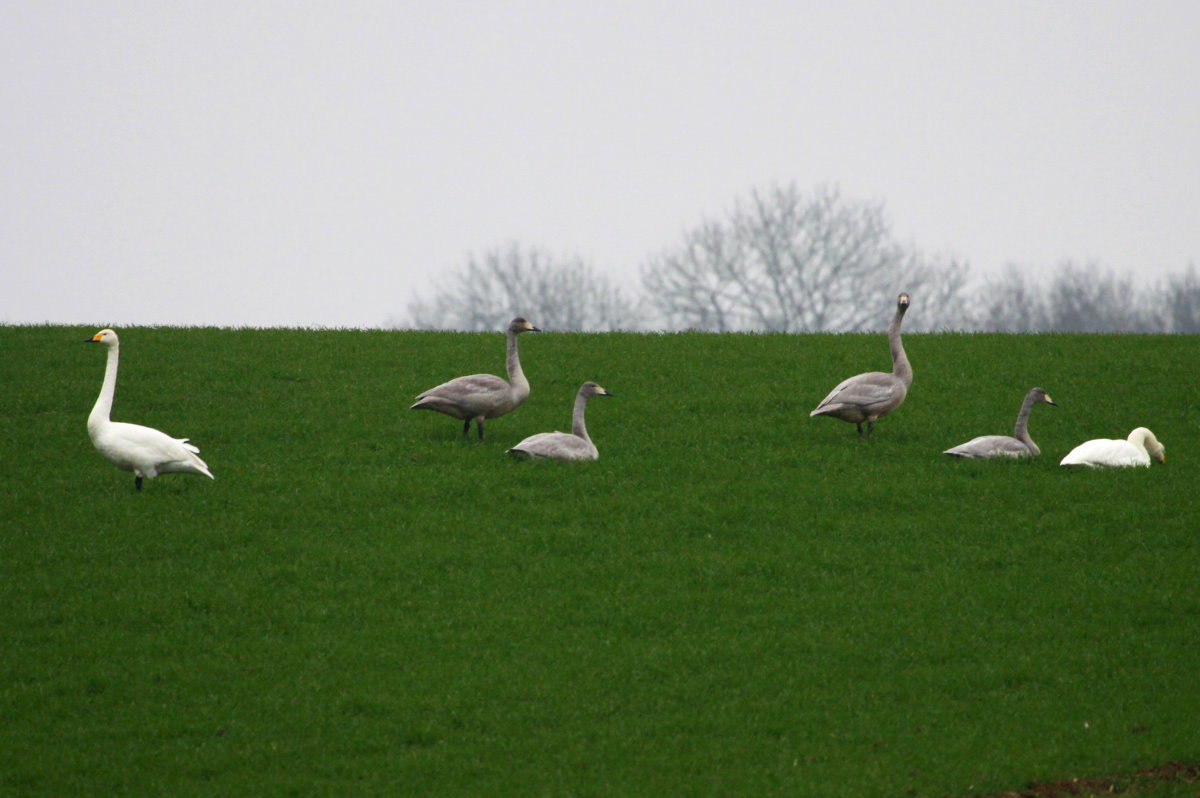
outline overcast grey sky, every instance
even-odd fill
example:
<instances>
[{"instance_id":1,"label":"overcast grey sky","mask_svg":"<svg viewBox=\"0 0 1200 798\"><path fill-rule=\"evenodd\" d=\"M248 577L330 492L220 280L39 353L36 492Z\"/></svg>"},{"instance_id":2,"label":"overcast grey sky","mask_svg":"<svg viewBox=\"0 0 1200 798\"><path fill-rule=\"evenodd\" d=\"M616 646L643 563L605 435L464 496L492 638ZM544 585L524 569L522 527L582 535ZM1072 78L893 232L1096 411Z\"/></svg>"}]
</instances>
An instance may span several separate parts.
<instances>
[{"instance_id":1,"label":"overcast grey sky","mask_svg":"<svg viewBox=\"0 0 1200 798\"><path fill-rule=\"evenodd\" d=\"M509 242L583 256L599 269L632 282L646 256L675 244L685 229L724 212L753 188L793 181L804 190L832 182L848 197L884 201L898 236L926 250L954 253L983 273L1016 262L1047 269L1065 257L1098 259L1119 271L1180 272L1200 259L1200 3L1189 0L954 2L655 1L397 2L279 0L224 2L0 0L0 170L0 323L377 326L398 315L433 276L461 267L469 254Z\"/></svg>"}]
</instances>

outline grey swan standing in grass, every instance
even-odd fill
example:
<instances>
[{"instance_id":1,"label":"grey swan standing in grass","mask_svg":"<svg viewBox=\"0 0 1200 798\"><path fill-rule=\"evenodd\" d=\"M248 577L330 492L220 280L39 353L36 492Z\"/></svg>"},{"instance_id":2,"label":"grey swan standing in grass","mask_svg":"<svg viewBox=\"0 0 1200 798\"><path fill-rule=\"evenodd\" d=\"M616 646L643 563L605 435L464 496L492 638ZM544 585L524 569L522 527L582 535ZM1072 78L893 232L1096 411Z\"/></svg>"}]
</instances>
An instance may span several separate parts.
<instances>
[{"instance_id":1,"label":"grey swan standing in grass","mask_svg":"<svg viewBox=\"0 0 1200 798\"><path fill-rule=\"evenodd\" d=\"M888 335L893 363L892 373L868 372L846 379L830 392L811 413L809 417L828 416L856 424L859 436L864 437L863 422L867 423L866 438L871 436L875 421L895 410L905 399L913 377L912 371L901 340L901 324L910 302L908 293L901 293L898 298L896 311L889 328Z\"/></svg>"},{"instance_id":2,"label":"grey swan standing in grass","mask_svg":"<svg viewBox=\"0 0 1200 798\"><path fill-rule=\"evenodd\" d=\"M506 452L517 457L525 459L582 460L597 460L599 454L586 429L585 422L585 410L588 399L594 396L612 396L614 395L593 381L589 381L582 384L577 394L574 404L571 433L555 432L539 433L528 437Z\"/></svg>"},{"instance_id":3,"label":"grey swan standing in grass","mask_svg":"<svg viewBox=\"0 0 1200 798\"><path fill-rule=\"evenodd\" d=\"M110 419L117 378L119 359L119 338L113 329L104 329L84 341L92 343L100 343L107 347L107 363L101 391L88 418L87 427L93 446L111 463L121 469L135 473L135 485L138 491L142 489L143 478L152 479L160 474L176 472L191 473L214 478L207 465L198 455L199 449L185 439L176 439L156 429L131 423L114 422Z\"/></svg>"},{"instance_id":4,"label":"grey swan standing in grass","mask_svg":"<svg viewBox=\"0 0 1200 798\"><path fill-rule=\"evenodd\" d=\"M478 374L456 378L421 393L410 409L423 409L437 411L464 421L463 436L468 435L472 419L476 424L480 441L484 439L484 420L505 415L520 406L530 395L530 386L521 368L518 352L517 335L526 332L542 331L521 316L512 320L507 330L507 381L491 374Z\"/></svg>"},{"instance_id":5,"label":"grey swan standing in grass","mask_svg":"<svg viewBox=\"0 0 1200 798\"><path fill-rule=\"evenodd\" d=\"M1028 419L1035 404L1043 403L1058 406L1041 387L1035 387L1028 392L1023 401L1017 418L1012 436L995 435L979 436L967 442L943 451L946 454L964 458L987 459L1001 457L1023 457L1040 455L1040 450L1028 433Z\"/></svg>"},{"instance_id":6,"label":"grey swan standing in grass","mask_svg":"<svg viewBox=\"0 0 1200 798\"><path fill-rule=\"evenodd\" d=\"M1149 467L1152 459L1165 464L1165 448L1152 431L1144 427L1138 427L1133 430L1125 440L1115 439L1096 439L1085 442L1077 446L1059 462L1063 466L1082 465L1096 467L1106 466L1119 467L1128 467L1132 466Z\"/></svg>"}]
</instances>

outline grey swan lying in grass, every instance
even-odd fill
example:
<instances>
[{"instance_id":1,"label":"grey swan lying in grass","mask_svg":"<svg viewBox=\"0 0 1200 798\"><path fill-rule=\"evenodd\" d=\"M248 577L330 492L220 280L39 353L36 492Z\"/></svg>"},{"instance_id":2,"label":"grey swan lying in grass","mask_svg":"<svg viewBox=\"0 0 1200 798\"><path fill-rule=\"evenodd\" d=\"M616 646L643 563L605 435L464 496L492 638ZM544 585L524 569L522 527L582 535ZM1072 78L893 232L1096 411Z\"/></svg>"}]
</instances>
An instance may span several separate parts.
<instances>
[{"instance_id":1,"label":"grey swan lying in grass","mask_svg":"<svg viewBox=\"0 0 1200 798\"><path fill-rule=\"evenodd\" d=\"M945 454L966 458L987 459L1001 457L1020 457L1040 455L1040 450L1028 433L1028 420L1034 404L1044 403L1057 406L1043 388L1035 387L1029 391L1023 401L1017 418L1012 436L993 435L981 436L944 451Z\"/></svg>"},{"instance_id":2,"label":"grey swan lying in grass","mask_svg":"<svg viewBox=\"0 0 1200 798\"><path fill-rule=\"evenodd\" d=\"M1085 442L1077 446L1059 462L1063 466L1082 465L1096 467L1106 466L1119 467L1128 467L1132 466L1149 467L1152 459L1165 464L1165 448L1157 439L1152 431L1144 427L1138 427L1133 430L1125 440L1115 439L1096 439Z\"/></svg>"},{"instance_id":3,"label":"grey swan lying in grass","mask_svg":"<svg viewBox=\"0 0 1200 798\"><path fill-rule=\"evenodd\" d=\"M199 449L185 438L177 439L153 428L135 424L111 421L110 417L115 393L119 361L119 337L112 329L104 329L84 341L103 344L107 349L107 363L101 391L88 418L87 429L93 445L111 463L121 469L135 473L135 485L138 491L142 489L143 478L152 479L163 473L191 473L214 478L207 465L198 455Z\"/></svg>"},{"instance_id":4,"label":"grey swan lying in grass","mask_svg":"<svg viewBox=\"0 0 1200 798\"><path fill-rule=\"evenodd\" d=\"M888 336L893 362L893 372L868 372L846 379L830 392L811 413L809 417L828 416L856 424L859 436L863 437L863 421L867 424L866 437L870 437L876 420L892 412L905 400L913 375L901 338L901 323L909 305L909 294L901 293L898 298L896 311L888 331Z\"/></svg>"},{"instance_id":5,"label":"grey swan lying in grass","mask_svg":"<svg viewBox=\"0 0 1200 798\"><path fill-rule=\"evenodd\" d=\"M522 332L540 332L540 329L521 317L513 319L506 331L507 345L507 367L508 381L490 374L478 374L456 378L421 393L410 408L438 411L464 421L463 436L468 435L472 419L476 424L480 441L484 438L484 420L505 415L520 406L530 395L530 385L523 373L519 359L517 337Z\"/></svg>"},{"instance_id":6,"label":"grey swan lying in grass","mask_svg":"<svg viewBox=\"0 0 1200 798\"><path fill-rule=\"evenodd\" d=\"M580 388L575 399L571 433L556 432L540 433L527 437L507 452L522 459L585 460L597 460L599 455L598 451L587 432L585 424L585 410L588 399L594 396L612 396L613 394L592 381L587 381Z\"/></svg>"}]
</instances>

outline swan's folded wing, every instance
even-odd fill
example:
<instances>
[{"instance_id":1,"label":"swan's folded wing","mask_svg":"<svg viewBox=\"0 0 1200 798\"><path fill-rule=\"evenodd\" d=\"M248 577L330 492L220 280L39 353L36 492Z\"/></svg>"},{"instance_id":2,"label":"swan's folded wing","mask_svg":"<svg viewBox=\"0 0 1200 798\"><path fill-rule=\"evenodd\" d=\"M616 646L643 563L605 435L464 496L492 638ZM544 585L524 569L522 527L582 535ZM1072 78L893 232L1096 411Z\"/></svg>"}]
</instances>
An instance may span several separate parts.
<instances>
[{"instance_id":1,"label":"swan's folded wing","mask_svg":"<svg viewBox=\"0 0 1200 798\"><path fill-rule=\"evenodd\" d=\"M417 401L428 397L437 396L467 400L476 396L489 396L499 391L505 391L510 388L509 383L499 377L489 374L477 374L456 378L434 387L418 395Z\"/></svg>"},{"instance_id":2,"label":"swan's folded wing","mask_svg":"<svg viewBox=\"0 0 1200 798\"><path fill-rule=\"evenodd\" d=\"M1149 466L1149 456L1125 440L1111 439L1094 439L1078 445L1060 461L1060 465L1077 465L1122 467L1127 466Z\"/></svg>"},{"instance_id":3,"label":"swan's folded wing","mask_svg":"<svg viewBox=\"0 0 1200 798\"><path fill-rule=\"evenodd\" d=\"M198 455L199 449L185 439L177 439L159 430L142 425L113 421L97 443L97 448L112 462L120 467L139 470L147 474L185 471L213 477L206 464Z\"/></svg>"},{"instance_id":4,"label":"swan's folded wing","mask_svg":"<svg viewBox=\"0 0 1200 798\"><path fill-rule=\"evenodd\" d=\"M869 372L849 378L841 383L830 392L810 415L816 414L823 410L842 405L862 407L866 407L890 401L898 389L897 382L892 375L879 372Z\"/></svg>"},{"instance_id":5,"label":"swan's folded wing","mask_svg":"<svg viewBox=\"0 0 1200 798\"><path fill-rule=\"evenodd\" d=\"M560 432L549 432L531 435L509 450L510 453L536 458L564 460L575 460L596 459L597 452L594 446L576 435Z\"/></svg>"},{"instance_id":6,"label":"swan's folded wing","mask_svg":"<svg viewBox=\"0 0 1200 798\"><path fill-rule=\"evenodd\" d=\"M968 458L986 459L998 457L1023 457L1032 454L1027 446L1019 440L1010 436L990 435L979 436L967 442L943 451L945 454Z\"/></svg>"}]
</instances>

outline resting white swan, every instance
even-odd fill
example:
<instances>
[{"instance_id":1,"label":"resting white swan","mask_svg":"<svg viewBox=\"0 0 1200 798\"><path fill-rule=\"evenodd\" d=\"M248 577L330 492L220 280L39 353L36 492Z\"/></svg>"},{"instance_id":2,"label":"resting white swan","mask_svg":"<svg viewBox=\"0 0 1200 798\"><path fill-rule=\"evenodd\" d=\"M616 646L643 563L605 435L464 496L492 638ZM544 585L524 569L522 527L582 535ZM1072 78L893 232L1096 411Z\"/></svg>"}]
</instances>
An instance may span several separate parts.
<instances>
[{"instance_id":1,"label":"resting white swan","mask_svg":"<svg viewBox=\"0 0 1200 798\"><path fill-rule=\"evenodd\" d=\"M610 396L614 395L591 380L581 385L574 403L572 433L554 432L536 434L528 437L507 451L515 456L527 458L566 460L598 460L598 450L588 435L585 424L585 408L588 399L593 396Z\"/></svg>"},{"instance_id":2,"label":"resting white swan","mask_svg":"<svg viewBox=\"0 0 1200 798\"><path fill-rule=\"evenodd\" d=\"M912 370L903 347L900 332L902 319L909 306L909 294L901 293L898 298L897 308L887 333L893 361L892 373L870 372L857 375L842 382L811 411L810 416L829 416L849 422L856 423L859 435L863 436L862 422L867 422L866 438L872 434L875 421L896 409L904 400L913 378Z\"/></svg>"},{"instance_id":3,"label":"resting white swan","mask_svg":"<svg viewBox=\"0 0 1200 798\"><path fill-rule=\"evenodd\" d=\"M463 435L468 435L472 419L476 422L479 439L484 439L484 419L499 417L519 407L530 395L530 386L522 371L518 354L517 335L524 332L541 332L538 328L522 317L513 318L507 330L507 381L491 374L477 374L454 379L421 393L410 409L424 409L437 411L464 420Z\"/></svg>"},{"instance_id":4,"label":"resting white swan","mask_svg":"<svg viewBox=\"0 0 1200 798\"><path fill-rule=\"evenodd\" d=\"M1041 387L1035 387L1029 391L1023 401L1015 424L1013 436L990 435L977 437L965 443L944 451L945 454L966 458L988 459L999 457L1019 457L1040 455L1040 450L1028 433L1028 419L1034 405L1038 403L1056 404Z\"/></svg>"},{"instance_id":5,"label":"resting white swan","mask_svg":"<svg viewBox=\"0 0 1200 798\"><path fill-rule=\"evenodd\" d=\"M111 421L110 417L115 391L119 358L119 338L112 329L103 329L85 341L104 344L107 348L107 363L102 388L88 419L88 433L95 447L104 457L119 468L134 473L136 489L141 490L143 478L153 478L162 473L183 472L213 477L206 464L198 455L199 449L184 439L176 439L158 430L141 425Z\"/></svg>"},{"instance_id":6,"label":"resting white swan","mask_svg":"<svg viewBox=\"0 0 1200 798\"><path fill-rule=\"evenodd\" d=\"M1077 465L1126 467L1131 466L1149 467L1152 459L1165 464L1165 448L1150 430L1144 427L1138 427L1133 430L1125 440L1115 439L1096 439L1085 442L1077 446L1060 461L1060 465L1065 466Z\"/></svg>"}]
</instances>

